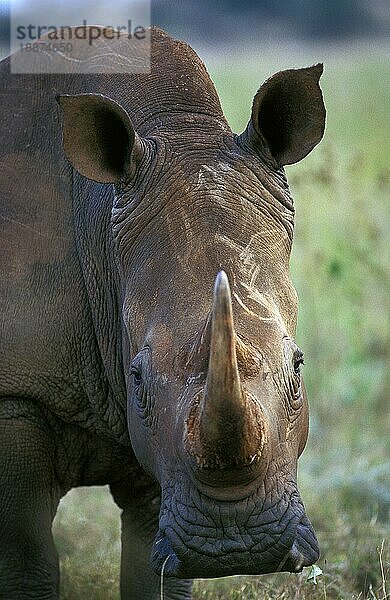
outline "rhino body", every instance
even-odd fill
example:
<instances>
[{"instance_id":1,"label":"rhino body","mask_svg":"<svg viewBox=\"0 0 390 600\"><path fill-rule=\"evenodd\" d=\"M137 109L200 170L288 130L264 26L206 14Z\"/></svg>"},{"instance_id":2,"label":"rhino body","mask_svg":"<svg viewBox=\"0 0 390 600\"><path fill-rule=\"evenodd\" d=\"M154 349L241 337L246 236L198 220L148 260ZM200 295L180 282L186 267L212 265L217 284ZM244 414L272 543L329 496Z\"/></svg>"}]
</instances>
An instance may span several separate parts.
<instances>
[{"instance_id":1,"label":"rhino body","mask_svg":"<svg viewBox=\"0 0 390 600\"><path fill-rule=\"evenodd\" d=\"M0 237L1 259L0 294L1 339L0 344L0 597L8 600L27 598L58 598L58 561L50 529L59 501L73 486L108 485L122 512L121 598L158 599L161 570L166 576L164 598L191 598L191 578L300 570L318 559L318 545L296 487L296 464L307 438L307 405L300 368L304 357L293 341L296 325L297 299L288 274L293 228L294 208L282 167L304 157L322 137L325 114L318 82L323 67L285 71L268 80L256 95L248 128L239 137L233 134L224 118L215 89L201 61L189 47L152 28L152 73L128 75L11 75L8 58L1 63Z\"/></svg>"}]
</instances>

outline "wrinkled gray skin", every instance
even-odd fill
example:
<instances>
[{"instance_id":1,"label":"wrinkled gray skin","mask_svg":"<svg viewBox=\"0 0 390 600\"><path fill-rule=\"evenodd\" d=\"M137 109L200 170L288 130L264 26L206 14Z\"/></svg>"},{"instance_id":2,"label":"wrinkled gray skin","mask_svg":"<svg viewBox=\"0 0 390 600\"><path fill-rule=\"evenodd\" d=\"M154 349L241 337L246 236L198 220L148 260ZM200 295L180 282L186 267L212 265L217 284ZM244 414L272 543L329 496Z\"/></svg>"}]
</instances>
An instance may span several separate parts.
<instances>
[{"instance_id":1,"label":"wrinkled gray skin","mask_svg":"<svg viewBox=\"0 0 390 600\"><path fill-rule=\"evenodd\" d=\"M302 159L320 140L324 125L324 109L318 83L322 67L280 73L263 85L256 96L248 129L240 136L233 135L223 116L216 93L200 59L184 44L175 41L159 30L152 30L152 71L150 75L86 76L11 76L7 59L1 63L0 302L1 335L0 386L0 597L9 600L24 598L58 598L58 563L50 529L60 498L73 486L109 484L115 500L122 509L122 599L159 598L159 574L164 565L164 599L190 598L191 578L300 569L318 559L318 545L296 487L296 467L307 438L307 405L299 369L303 358L294 342L298 302L288 274L295 213L282 166Z\"/></svg>"}]
</instances>

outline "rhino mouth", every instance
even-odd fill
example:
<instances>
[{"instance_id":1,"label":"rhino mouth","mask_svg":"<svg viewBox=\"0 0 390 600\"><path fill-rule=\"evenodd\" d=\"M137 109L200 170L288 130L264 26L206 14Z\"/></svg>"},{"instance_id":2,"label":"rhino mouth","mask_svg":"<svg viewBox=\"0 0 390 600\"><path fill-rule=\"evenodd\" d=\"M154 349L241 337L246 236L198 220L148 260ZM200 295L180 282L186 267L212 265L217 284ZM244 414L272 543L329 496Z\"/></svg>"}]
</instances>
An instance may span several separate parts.
<instances>
[{"instance_id":1,"label":"rhino mouth","mask_svg":"<svg viewBox=\"0 0 390 600\"><path fill-rule=\"evenodd\" d=\"M286 550L285 544L281 543L281 548L275 550L274 556L253 553L249 548L240 552L233 552L211 557L206 554L183 548L178 555L173 548L180 546L180 541L170 532L162 536L160 531L156 537L152 559L152 564L156 573L174 577L187 578L210 578L234 575L257 575L275 572L285 572L300 573L304 567L314 564L319 559L319 549L314 533L305 526L300 524L297 529L297 535L289 550ZM282 555L280 551L283 546Z\"/></svg>"},{"instance_id":2,"label":"rhino mouth","mask_svg":"<svg viewBox=\"0 0 390 600\"><path fill-rule=\"evenodd\" d=\"M304 567L314 564L319 558L318 542L299 497L295 495L286 507L284 499L276 505L270 506L263 505L258 513L255 507L248 510L248 502L240 503L214 503L202 512L202 518L198 520L196 512L186 511L181 504L179 513L175 514L163 506L160 515L160 528L154 542L151 559L152 565L156 573L179 578L210 578L234 575L257 575L281 571L299 573ZM245 505L245 514L241 511Z\"/></svg>"}]
</instances>

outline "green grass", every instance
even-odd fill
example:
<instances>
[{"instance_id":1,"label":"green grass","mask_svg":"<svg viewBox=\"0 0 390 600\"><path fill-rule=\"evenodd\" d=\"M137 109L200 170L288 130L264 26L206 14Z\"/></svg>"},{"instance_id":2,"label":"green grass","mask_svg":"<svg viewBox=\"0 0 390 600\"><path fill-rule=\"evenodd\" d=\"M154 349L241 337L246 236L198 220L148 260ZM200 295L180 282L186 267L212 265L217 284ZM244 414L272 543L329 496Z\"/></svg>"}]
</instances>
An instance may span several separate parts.
<instances>
[{"instance_id":1,"label":"green grass","mask_svg":"<svg viewBox=\"0 0 390 600\"><path fill-rule=\"evenodd\" d=\"M242 577L196 582L194 596L196 600L237 599L371 599L384 600L390 563L389 532L390 482L389 356L390 352L389 296L390 270L389 195L390 116L388 95L389 68L379 54L325 55L325 71L322 82L328 113L326 136L321 145L299 165L287 168L297 210L294 252L291 261L292 276L300 297L298 342L305 352L305 379L311 406L311 431L307 447L300 461L300 486L307 510L318 534L322 555L318 563L323 571L316 586L306 581L307 571L300 575L281 574L255 578ZM91 491L77 490L65 499L56 520L55 533L61 557L63 599L90 599L118 599L119 547L119 515L105 489ZM262 80L275 71L274 58L263 59L261 65L246 62L220 65L216 58L211 69L226 113L234 130L241 131L248 120L251 98ZM322 58L309 56L305 61L302 51L298 61L290 56L275 68L308 64Z\"/></svg>"},{"instance_id":2,"label":"green grass","mask_svg":"<svg viewBox=\"0 0 390 600\"><path fill-rule=\"evenodd\" d=\"M54 534L61 564L61 599L66 600L110 600L119 597L120 525L120 511L113 502L107 488L81 488L72 490L62 501L54 522Z\"/></svg>"}]
</instances>

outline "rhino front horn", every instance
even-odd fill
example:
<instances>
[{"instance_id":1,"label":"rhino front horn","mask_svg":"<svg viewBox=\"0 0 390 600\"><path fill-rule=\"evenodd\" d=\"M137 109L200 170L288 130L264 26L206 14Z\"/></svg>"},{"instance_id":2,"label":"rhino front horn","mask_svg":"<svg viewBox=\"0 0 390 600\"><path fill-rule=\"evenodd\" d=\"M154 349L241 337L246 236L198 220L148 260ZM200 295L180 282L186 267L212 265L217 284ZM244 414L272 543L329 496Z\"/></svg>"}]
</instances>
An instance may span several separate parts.
<instances>
[{"instance_id":1,"label":"rhino front horn","mask_svg":"<svg viewBox=\"0 0 390 600\"><path fill-rule=\"evenodd\" d=\"M201 439L210 448L216 448L227 443L227 438L237 442L237 431L241 429L245 416L245 410L236 355L236 337L234 328L231 297L228 279L226 273L222 271L217 276L215 283L211 324L210 350L206 384L201 409L200 419Z\"/></svg>"},{"instance_id":2,"label":"rhino front horn","mask_svg":"<svg viewBox=\"0 0 390 600\"><path fill-rule=\"evenodd\" d=\"M236 336L234 326L232 304L229 283L226 273L221 270L216 277L211 318L211 329L207 377L205 387L189 421L188 433L191 442L190 451L197 464L198 469L197 473L202 479L207 472L215 485L221 474L228 476L231 471L241 470L253 471L260 457L265 438L264 423L260 407L255 399L246 392L241 385L236 352Z\"/></svg>"}]
</instances>

